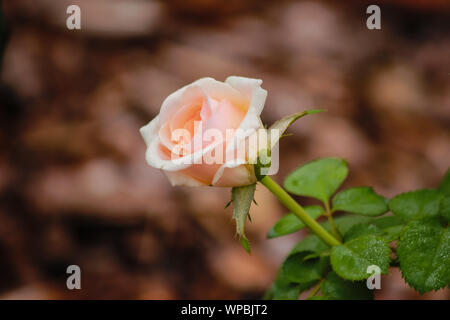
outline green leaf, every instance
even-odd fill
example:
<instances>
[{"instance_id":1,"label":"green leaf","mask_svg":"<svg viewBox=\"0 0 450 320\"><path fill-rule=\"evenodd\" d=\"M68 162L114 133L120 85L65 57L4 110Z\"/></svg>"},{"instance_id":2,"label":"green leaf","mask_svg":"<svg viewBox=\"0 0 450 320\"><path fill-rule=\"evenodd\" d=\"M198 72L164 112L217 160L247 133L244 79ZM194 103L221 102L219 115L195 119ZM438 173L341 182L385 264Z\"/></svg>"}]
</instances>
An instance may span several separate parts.
<instances>
[{"instance_id":1,"label":"green leaf","mask_svg":"<svg viewBox=\"0 0 450 320\"><path fill-rule=\"evenodd\" d=\"M389 228L403 225L405 222L402 218L392 215L388 215L390 216L385 216L373 219L372 219L366 223L371 223L375 225L379 228L381 229L385 229Z\"/></svg>"},{"instance_id":2,"label":"green leaf","mask_svg":"<svg viewBox=\"0 0 450 320\"><path fill-rule=\"evenodd\" d=\"M326 202L335 192L346 178L348 173L348 168L346 163L343 159L335 158L323 158L308 163L292 172L284 181L284 187L290 192L298 195L310 197Z\"/></svg>"},{"instance_id":3,"label":"green leaf","mask_svg":"<svg viewBox=\"0 0 450 320\"><path fill-rule=\"evenodd\" d=\"M399 239L404 225L400 225L396 226L384 229L382 233L379 235L383 238L388 242L391 242Z\"/></svg>"},{"instance_id":4,"label":"green leaf","mask_svg":"<svg viewBox=\"0 0 450 320\"><path fill-rule=\"evenodd\" d=\"M440 209L440 213L449 223L450 221L450 196L447 196L441 200Z\"/></svg>"},{"instance_id":5,"label":"green leaf","mask_svg":"<svg viewBox=\"0 0 450 320\"><path fill-rule=\"evenodd\" d=\"M358 238L365 235L372 234L378 235L382 237L389 242L393 241L399 238L400 233L403 227L404 221L400 218L396 216L385 216L380 218L372 219L369 221L357 224L351 227L345 234L344 238L345 242Z\"/></svg>"},{"instance_id":6,"label":"green leaf","mask_svg":"<svg viewBox=\"0 0 450 320\"><path fill-rule=\"evenodd\" d=\"M264 299L283 300L297 300L300 293L300 289L299 284L293 283L284 277L282 272L283 271L279 270L276 278L273 284L267 293L265 294Z\"/></svg>"},{"instance_id":7,"label":"green leaf","mask_svg":"<svg viewBox=\"0 0 450 320\"><path fill-rule=\"evenodd\" d=\"M450 169L449 169L444 176L444 177L438 188L439 192L440 192L445 195L450 196Z\"/></svg>"},{"instance_id":8,"label":"green leaf","mask_svg":"<svg viewBox=\"0 0 450 320\"><path fill-rule=\"evenodd\" d=\"M387 274L390 260L389 256L391 251L389 246L382 238L372 235L368 235L350 241L342 245L333 247L331 251L331 263L334 270L341 277L348 280L362 280L367 278L371 275L367 271L367 266L376 265L380 268L382 273Z\"/></svg>"},{"instance_id":9,"label":"green leaf","mask_svg":"<svg viewBox=\"0 0 450 320\"><path fill-rule=\"evenodd\" d=\"M290 282L305 283L320 279L329 266L329 256L305 259L313 253L320 253L330 249L329 247L315 235L309 235L296 244L288 255L281 268L284 275Z\"/></svg>"},{"instance_id":10,"label":"green leaf","mask_svg":"<svg viewBox=\"0 0 450 320\"><path fill-rule=\"evenodd\" d=\"M400 194L393 198L389 203L390 210L396 215L406 220L410 220L414 218L429 217L438 215L440 203L442 196L437 190L428 189L419 190Z\"/></svg>"},{"instance_id":11,"label":"green leaf","mask_svg":"<svg viewBox=\"0 0 450 320\"><path fill-rule=\"evenodd\" d=\"M348 230L352 227L357 224L366 222L374 220L373 219L373 218L362 216L347 215L343 215L338 217L334 219L336 226L341 235L345 235ZM326 229L331 232L331 229L329 221L322 222L322 226Z\"/></svg>"},{"instance_id":12,"label":"green leaf","mask_svg":"<svg viewBox=\"0 0 450 320\"><path fill-rule=\"evenodd\" d=\"M298 242L290 252L287 256L293 255L297 253L321 253L328 250L329 249L328 245L323 242L320 238L315 235L309 235Z\"/></svg>"},{"instance_id":13,"label":"green leaf","mask_svg":"<svg viewBox=\"0 0 450 320\"><path fill-rule=\"evenodd\" d=\"M282 118L278 120L270 126L268 130L269 134L269 137L268 142L272 145L267 149L271 150L282 136L283 136L286 131L290 126L294 122L298 119L306 115L322 112L325 110L320 110L316 109L318 110L307 110L289 115ZM275 138L270 139L270 134L275 130L279 131L275 133Z\"/></svg>"},{"instance_id":14,"label":"green leaf","mask_svg":"<svg viewBox=\"0 0 450 320\"><path fill-rule=\"evenodd\" d=\"M307 283L315 280L319 280L323 275L329 266L329 258L327 257L318 258L314 259L304 260L305 256L309 254L306 252L301 252L289 256L283 264L282 269L283 273L289 281L293 282L302 283Z\"/></svg>"},{"instance_id":15,"label":"green leaf","mask_svg":"<svg viewBox=\"0 0 450 320\"><path fill-rule=\"evenodd\" d=\"M300 285L295 283L289 282L288 282L283 286L282 286L275 284L272 287L272 297L269 299L278 300L297 300L301 291L300 290Z\"/></svg>"},{"instance_id":16,"label":"green leaf","mask_svg":"<svg viewBox=\"0 0 450 320\"><path fill-rule=\"evenodd\" d=\"M333 209L367 216L378 216L383 214L388 211L387 200L383 197L379 195L374 192L373 188L369 187L357 187L343 190L335 196L333 200Z\"/></svg>"},{"instance_id":17,"label":"green leaf","mask_svg":"<svg viewBox=\"0 0 450 320\"><path fill-rule=\"evenodd\" d=\"M318 281L316 280L305 283L300 284L298 283L294 283L288 280L284 275L281 268L277 274L277 276L273 284L270 289L266 294L264 298L266 299L281 300L297 300L300 293L312 287Z\"/></svg>"},{"instance_id":18,"label":"green leaf","mask_svg":"<svg viewBox=\"0 0 450 320\"><path fill-rule=\"evenodd\" d=\"M342 279L334 272L330 272L327 276L321 287L321 293L329 299L340 300L369 300L373 299L373 290L369 290L366 285L365 281L358 282L354 282Z\"/></svg>"},{"instance_id":19,"label":"green leaf","mask_svg":"<svg viewBox=\"0 0 450 320\"><path fill-rule=\"evenodd\" d=\"M250 207L254 197L254 193L256 188L256 183L251 185L239 187L233 187L232 190L233 216L236 222L236 233L239 237L242 245L246 251L250 253L250 246L248 241L245 235L245 225L247 217L249 213Z\"/></svg>"},{"instance_id":20,"label":"green leaf","mask_svg":"<svg viewBox=\"0 0 450 320\"><path fill-rule=\"evenodd\" d=\"M309 297L305 300L332 300L331 298L324 296L311 296L313 297Z\"/></svg>"},{"instance_id":21,"label":"green leaf","mask_svg":"<svg viewBox=\"0 0 450 320\"><path fill-rule=\"evenodd\" d=\"M278 220L268 233L267 238L274 238L293 233L305 227L304 223L293 213L289 213ZM324 210L321 206L314 205L316 206L308 206L304 207L305 211L314 219L316 219L323 214Z\"/></svg>"},{"instance_id":22,"label":"green leaf","mask_svg":"<svg viewBox=\"0 0 450 320\"><path fill-rule=\"evenodd\" d=\"M360 237L368 235L377 235L383 232L382 231L382 230L378 228L375 224L371 223L362 223L356 225L349 229L349 231L345 234L344 238L344 242L347 242Z\"/></svg>"},{"instance_id":23,"label":"green leaf","mask_svg":"<svg viewBox=\"0 0 450 320\"><path fill-rule=\"evenodd\" d=\"M412 221L405 227L401 235L401 238L398 244L397 253L400 263L400 267L402 275L407 283L422 294L432 290L437 290L450 284L450 232L448 228L443 228L437 218L427 218Z\"/></svg>"}]
</instances>

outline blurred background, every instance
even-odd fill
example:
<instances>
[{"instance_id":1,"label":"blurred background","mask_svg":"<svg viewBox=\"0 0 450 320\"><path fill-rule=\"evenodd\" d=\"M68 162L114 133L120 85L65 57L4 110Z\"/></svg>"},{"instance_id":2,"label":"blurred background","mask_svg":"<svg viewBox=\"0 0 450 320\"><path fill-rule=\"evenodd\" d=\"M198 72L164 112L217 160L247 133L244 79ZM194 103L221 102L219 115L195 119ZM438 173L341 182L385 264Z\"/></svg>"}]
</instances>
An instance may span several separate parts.
<instances>
[{"instance_id":1,"label":"blurred background","mask_svg":"<svg viewBox=\"0 0 450 320\"><path fill-rule=\"evenodd\" d=\"M280 171L273 179L281 182L288 172L307 161L326 156L345 157L349 162L350 174L344 186L372 185L378 193L388 197L413 189L435 187L450 165L450 2L446 0L396 0L375 2L381 7L381 30L368 30L366 8L372 1L347 1L337 4L332 1L204 0L2 0L3 22L8 34L1 73L0 100L0 298L5 299L234 299L261 298L271 283L284 256L303 235L297 234L271 240L264 238L271 226L285 211L275 198L262 188L258 188L247 231L253 250L249 256L235 239L231 208L223 209L230 198L230 189L171 187L162 173L148 166L144 160L145 145L137 130L156 115L164 98L173 91L201 77L210 76L223 81L229 74L260 78L269 94L262 120L268 124L287 114L309 108L328 109L327 113L300 119L289 131L295 135L282 139ZM382 279L382 290L376 292L376 299L450 299L449 289L420 296L404 284L397 269ZM82 290L66 290L66 267L72 264L80 265L82 272ZM68 30L66 9L72 3L81 7L81 30Z\"/></svg>"}]
</instances>

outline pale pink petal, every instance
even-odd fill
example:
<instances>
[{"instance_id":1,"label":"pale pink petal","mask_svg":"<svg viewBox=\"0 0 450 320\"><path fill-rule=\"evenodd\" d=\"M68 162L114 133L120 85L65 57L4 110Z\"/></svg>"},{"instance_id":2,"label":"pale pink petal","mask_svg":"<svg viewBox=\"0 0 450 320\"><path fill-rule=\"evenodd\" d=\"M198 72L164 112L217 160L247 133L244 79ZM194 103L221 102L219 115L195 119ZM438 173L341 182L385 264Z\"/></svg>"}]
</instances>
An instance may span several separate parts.
<instances>
[{"instance_id":1,"label":"pale pink petal","mask_svg":"<svg viewBox=\"0 0 450 320\"><path fill-rule=\"evenodd\" d=\"M212 78L202 78L192 83L192 85L197 85L203 89L204 93L210 98L219 101L223 100L227 100L232 104L238 108L245 112L248 110L250 103L250 99L234 88L229 84L224 82L218 81Z\"/></svg>"},{"instance_id":2,"label":"pale pink petal","mask_svg":"<svg viewBox=\"0 0 450 320\"><path fill-rule=\"evenodd\" d=\"M148 164L156 168L165 170L174 171L183 169L187 167L188 165L180 163L181 162L176 163L169 158L161 149L163 146L159 138L158 132L160 128L159 121L159 116L157 116L145 126L144 126L139 130L147 146L145 157Z\"/></svg>"},{"instance_id":3,"label":"pale pink petal","mask_svg":"<svg viewBox=\"0 0 450 320\"><path fill-rule=\"evenodd\" d=\"M162 123L161 127L158 132L159 138L162 144L169 150L173 152L174 148L174 144L172 141L172 134L170 130L170 127L168 122L167 122L163 124Z\"/></svg>"},{"instance_id":4,"label":"pale pink petal","mask_svg":"<svg viewBox=\"0 0 450 320\"><path fill-rule=\"evenodd\" d=\"M181 171L180 172L201 182L206 185L212 185L214 177L221 165L219 164L206 164L202 163L204 164L194 164L187 168Z\"/></svg>"},{"instance_id":5,"label":"pale pink petal","mask_svg":"<svg viewBox=\"0 0 450 320\"><path fill-rule=\"evenodd\" d=\"M248 99L249 99L250 103L247 114L241 124L240 128L245 129L257 129L261 127L260 115L264 107L265 102L267 95L267 91L261 88L262 80L246 78L244 77L231 76L226 79L225 83L230 85Z\"/></svg>"},{"instance_id":6,"label":"pale pink petal","mask_svg":"<svg viewBox=\"0 0 450 320\"><path fill-rule=\"evenodd\" d=\"M253 166L250 165L243 164L235 167L228 167L224 165L219 169L213 182L213 186L220 187L233 187L249 185L255 183L256 179Z\"/></svg>"},{"instance_id":7,"label":"pale pink petal","mask_svg":"<svg viewBox=\"0 0 450 320\"><path fill-rule=\"evenodd\" d=\"M164 172L172 186L179 186L177 185L194 187L203 186L207 186L208 184L202 182L194 178L179 171L173 172L175 171L164 171Z\"/></svg>"},{"instance_id":8,"label":"pale pink petal","mask_svg":"<svg viewBox=\"0 0 450 320\"><path fill-rule=\"evenodd\" d=\"M160 114L161 123L165 123L169 121L178 110L184 106L189 105L193 105L197 104L202 105L203 101L206 97L205 93L202 88L194 84L190 84L176 91L168 96L163 102L161 107Z\"/></svg>"},{"instance_id":9,"label":"pale pink petal","mask_svg":"<svg viewBox=\"0 0 450 320\"><path fill-rule=\"evenodd\" d=\"M205 130L212 129L216 129L222 132L224 138L225 138L226 130L229 129L238 129L241 123L245 116L245 112L237 108L227 100L221 100L216 108L214 112L208 120L205 125Z\"/></svg>"}]
</instances>

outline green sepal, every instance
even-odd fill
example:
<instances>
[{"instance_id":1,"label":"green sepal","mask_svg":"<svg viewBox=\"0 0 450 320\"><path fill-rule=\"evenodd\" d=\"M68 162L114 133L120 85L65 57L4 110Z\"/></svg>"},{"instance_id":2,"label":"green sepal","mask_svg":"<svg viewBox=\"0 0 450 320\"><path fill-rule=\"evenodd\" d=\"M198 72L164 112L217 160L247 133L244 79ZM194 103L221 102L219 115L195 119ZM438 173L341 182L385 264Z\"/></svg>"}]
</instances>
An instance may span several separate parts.
<instances>
[{"instance_id":1,"label":"green sepal","mask_svg":"<svg viewBox=\"0 0 450 320\"><path fill-rule=\"evenodd\" d=\"M289 115L282 118L273 123L267 130L267 147L260 146L260 150L258 153L257 163L255 165L255 174L258 181L262 179L266 175L260 172L262 171L260 170L270 168L271 164L271 150L278 142L282 137L287 136L285 133L288 128L297 120L302 117L306 115L318 113L325 110L320 110L307 110ZM275 129L279 133L273 138Z\"/></svg>"},{"instance_id":2,"label":"green sepal","mask_svg":"<svg viewBox=\"0 0 450 320\"><path fill-rule=\"evenodd\" d=\"M270 145L269 149L272 149L278 141L284 135L286 131L295 121L304 116L307 115L318 113L325 111L326 110L315 109L311 110L307 110L289 115L282 118L278 120L270 126L268 130L269 134L269 137L268 142ZM280 134L278 135L278 139L274 139L274 141L271 141L270 136L271 130L279 130Z\"/></svg>"},{"instance_id":3,"label":"green sepal","mask_svg":"<svg viewBox=\"0 0 450 320\"><path fill-rule=\"evenodd\" d=\"M249 212L252 203L254 198L254 194L256 189L256 183L251 185L239 187L233 187L232 190L233 216L233 218L236 222L236 233L239 237L242 245L247 252L250 253L250 246L248 240L245 235L245 225Z\"/></svg>"}]
</instances>

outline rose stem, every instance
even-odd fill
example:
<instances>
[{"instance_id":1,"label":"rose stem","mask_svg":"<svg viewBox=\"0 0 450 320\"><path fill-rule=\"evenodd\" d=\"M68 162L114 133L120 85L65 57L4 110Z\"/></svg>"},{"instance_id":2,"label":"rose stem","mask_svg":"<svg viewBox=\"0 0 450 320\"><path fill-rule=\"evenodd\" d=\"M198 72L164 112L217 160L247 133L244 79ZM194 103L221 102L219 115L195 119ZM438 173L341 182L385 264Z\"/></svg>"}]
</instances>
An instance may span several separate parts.
<instances>
[{"instance_id":1,"label":"rose stem","mask_svg":"<svg viewBox=\"0 0 450 320\"><path fill-rule=\"evenodd\" d=\"M313 232L319 237L327 244L332 247L342 243L334 237L318 223L306 213L302 206L297 203L286 191L273 180L268 176L264 176L260 181L264 186L276 196L283 205L293 213Z\"/></svg>"},{"instance_id":2,"label":"rose stem","mask_svg":"<svg viewBox=\"0 0 450 320\"><path fill-rule=\"evenodd\" d=\"M318 292L320 289L325 279L321 279L319 282L313 289L307 298L308 299L315 296Z\"/></svg>"},{"instance_id":3,"label":"rose stem","mask_svg":"<svg viewBox=\"0 0 450 320\"><path fill-rule=\"evenodd\" d=\"M342 239L337 228L333 218L332 215L332 213L329 206L328 201L324 202L324 203L326 211L326 215L330 224L332 233L340 242Z\"/></svg>"}]
</instances>

